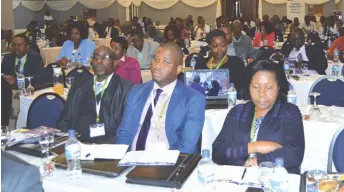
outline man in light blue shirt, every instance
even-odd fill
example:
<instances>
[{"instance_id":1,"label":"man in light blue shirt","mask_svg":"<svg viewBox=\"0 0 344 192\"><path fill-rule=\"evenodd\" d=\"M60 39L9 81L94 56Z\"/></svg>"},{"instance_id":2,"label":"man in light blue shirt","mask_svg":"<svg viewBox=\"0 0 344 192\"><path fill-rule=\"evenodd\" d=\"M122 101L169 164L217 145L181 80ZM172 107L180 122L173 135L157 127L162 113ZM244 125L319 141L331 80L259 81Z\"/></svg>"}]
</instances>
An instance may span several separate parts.
<instances>
[{"instance_id":1,"label":"man in light blue shirt","mask_svg":"<svg viewBox=\"0 0 344 192\"><path fill-rule=\"evenodd\" d=\"M236 56L234 46L232 39L232 30L230 25L222 25L221 30L226 34L227 48L227 55L232 56Z\"/></svg>"}]
</instances>

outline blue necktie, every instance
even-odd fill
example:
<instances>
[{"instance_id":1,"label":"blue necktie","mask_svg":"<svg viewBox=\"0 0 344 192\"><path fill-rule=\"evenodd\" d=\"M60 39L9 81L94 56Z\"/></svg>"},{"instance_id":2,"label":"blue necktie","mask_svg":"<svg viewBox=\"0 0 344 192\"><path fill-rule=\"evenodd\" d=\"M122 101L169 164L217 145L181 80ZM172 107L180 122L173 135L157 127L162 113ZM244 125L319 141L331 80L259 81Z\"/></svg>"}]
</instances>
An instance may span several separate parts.
<instances>
[{"instance_id":1,"label":"blue necktie","mask_svg":"<svg viewBox=\"0 0 344 192\"><path fill-rule=\"evenodd\" d=\"M143 123L140 131L136 145L136 151L145 150L146 141L150 127L150 123L152 116L152 105L151 103L148 109ZM162 91L161 89L157 89L156 91L156 95L154 99L154 106L156 106L156 104Z\"/></svg>"},{"instance_id":2,"label":"blue necktie","mask_svg":"<svg viewBox=\"0 0 344 192\"><path fill-rule=\"evenodd\" d=\"M18 60L18 62L15 68L16 72L19 74L23 73L20 71L21 64L21 60Z\"/></svg>"}]
</instances>

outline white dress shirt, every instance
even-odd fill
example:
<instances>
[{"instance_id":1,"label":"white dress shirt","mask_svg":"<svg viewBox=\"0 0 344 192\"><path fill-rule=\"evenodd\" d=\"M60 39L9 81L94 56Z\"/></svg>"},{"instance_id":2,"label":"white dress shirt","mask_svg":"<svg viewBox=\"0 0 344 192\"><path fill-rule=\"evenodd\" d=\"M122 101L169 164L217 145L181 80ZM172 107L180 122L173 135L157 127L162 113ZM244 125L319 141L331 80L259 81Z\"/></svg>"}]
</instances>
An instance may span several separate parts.
<instances>
[{"instance_id":1,"label":"white dress shirt","mask_svg":"<svg viewBox=\"0 0 344 192\"><path fill-rule=\"evenodd\" d=\"M104 88L104 93L105 91L105 90L108 86L110 81L111 81L113 74L112 72L112 74L108 76L107 81ZM96 102L96 110L98 116L99 114L101 103L101 99L100 102L97 104ZM101 81L103 82L98 82L97 80L96 85L97 88L98 84L101 84L100 88L101 87L102 89L102 87L105 82L105 80ZM100 91L101 93L101 90Z\"/></svg>"},{"instance_id":2,"label":"white dress shirt","mask_svg":"<svg viewBox=\"0 0 344 192\"><path fill-rule=\"evenodd\" d=\"M305 46L304 44L298 51L296 48L293 48L289 55L289 60L300 61L300 60L305 61L309 61L309 60L306 53Z\"/></svg>"},{"instance_id":3,"label":"white dress shirt","mask_svg":"<svg viewBox=\"0 0 344 192\"><path fill-rule=\"evenodd\" d=\"M107 27L104 34L106 34L105 38L111 38L111 35L112 27Z\"/></svg>"},{"instance_id":4,"label":"white dress shirt","mask_svg":"<svg viewBox=\"0 0 344 192\"><path fill-rule=\"evenodd\" d=\"M165 125L166 123L166 112L167 114L169 104L172 94L178 80L175 81L166 86L161 88L154 82L153 90L147 100L142 112L139 124L136 135L133 141L131 150L136 151L136 145L141 129L143 123L147 113L148 109L152 102L156 94L158 88L163 90L159 97L154 110L153 109L153 114L150 123L150 128L147 137L145 146L145 150L168 150L170 147L166 135ZM160 131L158 134L157 118L161 117L160 124ZM163 113L161 114L165 101L167 106ZM157 136L159 133L159 139Z\"/></svg>"}]
</instances>

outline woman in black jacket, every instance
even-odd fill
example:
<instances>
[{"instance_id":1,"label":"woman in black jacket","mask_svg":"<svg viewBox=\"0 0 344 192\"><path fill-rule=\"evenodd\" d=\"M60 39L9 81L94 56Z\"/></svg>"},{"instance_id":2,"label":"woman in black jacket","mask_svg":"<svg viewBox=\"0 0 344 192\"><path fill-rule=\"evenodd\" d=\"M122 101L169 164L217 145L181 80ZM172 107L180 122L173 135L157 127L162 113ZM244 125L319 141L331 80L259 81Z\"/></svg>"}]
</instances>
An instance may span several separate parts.
<instances>
[{"instance_id":1,"label":"woman in black jacket","mask_svg":"<svg viewBox=\"0 0 344 192\"><path fill-rule=\"evenodd\" d=\"M241 99L242 97L242 90L245 84L245 65L242 59L236 56L230 56L226 55L227 51L226 34L222 31L217 29L210 32L207 36L207 42L210 47L210 55L208 59L203 62L198 62L195 67L195 69L228 69L230 76L230 83L234 83L236 89L238 94L238 98Z\"/></svg>"}]
</instances>

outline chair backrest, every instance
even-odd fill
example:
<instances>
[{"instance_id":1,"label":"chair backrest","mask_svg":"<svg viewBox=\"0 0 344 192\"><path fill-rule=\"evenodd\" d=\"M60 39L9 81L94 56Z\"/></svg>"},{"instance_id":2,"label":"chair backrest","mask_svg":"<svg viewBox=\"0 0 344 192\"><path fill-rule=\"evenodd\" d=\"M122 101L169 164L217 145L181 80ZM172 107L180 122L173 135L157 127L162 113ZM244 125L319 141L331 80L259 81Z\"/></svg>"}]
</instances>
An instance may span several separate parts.
<instances>
[{"instance_id":1,"label":"chair backrest","mask_svg":"<svg viewBox=\"0 0 344 192\"><path fill-rule=\"evenodd\" d=\"M50 92L48 93L44 93L40 95L36 98L34 100L30 106L28 113L27 120L27 128L30 129L36 128L40 126L45 126L49 127L56 128L57 122L60 115L64 107L65 101L62 97L55 93Z\"/></svg>"},{"instance_id":2,"label":"chair backrest","mask_svg":"<svg viewBox=\"0 0 344 192\"><path fill-rule=\"evenodd\" d=\"M339 172L344 172L344 152L343 154L344 148L344 128L341 128L336 131L337 132L333 135L329 149L328 158L327 173L329 173L333 172L332 169L333 162L338 173Z\"/></svg>"},{"instance_id":3,"label":"chair backrest","mask_svg":"<svg viewBox=\"0 0 344 192\"><path fill-rule=\"evenodd\" d=\"M84 68L76 68L72 70L67 74L67 77L74 77L74 81L76 81L84 77L88 76L92 77L93 76L91 72L88 70Z\"/></svg>"},{"instance_id":4,"label":"chair backrest","mask_svg":"<svg viewBox=\"0 0 344 192\"><path fill-rule=\"evenodd\" d=\"M53 83L53 78L54 68L60 68L61 66L59 64L55 63L50 63L52 64L48 64L45 68L44 73L44 83L47 84ZM64 78L65 76L65 74L63 70L62 71Z\"/></svg>"},{"instance_id":5,"label":"chair backrest","mask_svg":"<svg viewBox=\"0 0 344 192\"><path fill-rule=\"evenodd\" d=\"M193 56L195 56L196 62L199 63L204 63L205 61L204 57L199 53L193 53L189 55L188 55L185 60L185 67L191 67L190 62Z\"/></svg>"},{"instance_id":6,"label":"chair backrest","mask_svg":"<svg viewBox=\"0 0 344 192\"><path fill-rule=\"evenodd\" d=\"M339 53L339 59L343 64L344 62L344 50L341 50Z\"/></svg>"},{"instance_id":7,"label":"chair backrest","mask_svg":"<svg viewBox=\"0 0 344 192\"><path fill-rule=\"evenodd\" d=\"M260 57L261 60L268 60L275 51L275 49L271 47L267 46L265 46L258 49L261 51L262 55Z\"/></svg>"},{"instance_id":8,"label":"chair backrest","mask_svg":"<svg viewBox=\"0 0 344 192\"><path fill-rule=\"evenodd\" d=\"M313 92L317 92L321 94L317 99L317 104L329 106L333 106L332 105L344 107L344 79L340 77L336 76L325 76L318 79L318 80L314 82L310 90L309 95ZM309 103L313 105L313 98L309 98Z\"/></svg>"}]
</instances>

